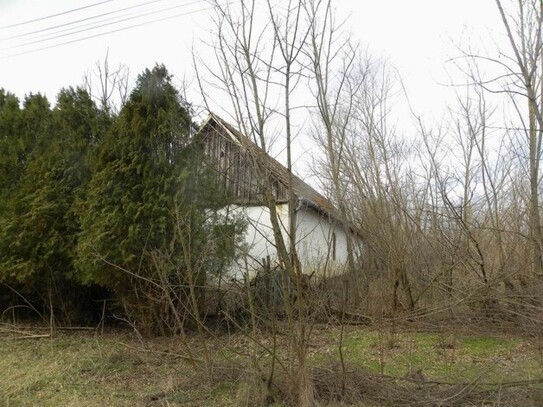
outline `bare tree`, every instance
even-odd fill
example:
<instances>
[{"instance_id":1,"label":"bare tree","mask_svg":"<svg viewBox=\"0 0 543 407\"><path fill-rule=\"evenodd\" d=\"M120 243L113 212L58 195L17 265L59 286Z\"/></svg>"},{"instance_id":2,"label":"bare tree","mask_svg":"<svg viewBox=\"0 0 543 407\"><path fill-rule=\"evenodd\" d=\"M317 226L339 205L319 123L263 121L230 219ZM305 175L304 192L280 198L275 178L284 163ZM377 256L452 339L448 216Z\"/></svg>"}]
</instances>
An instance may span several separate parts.
<instances>
[{"instance_id":1,"label":"bare tree","mask_svg":"<svg viewBox=\"0 0 543 407\"><path fill-rule=\"evenodd\" d=\"M542 110L543 92L542 72L543 68L543 39L542 35L543 19L543 2L535 0L525 1L518 1L514 15L508 14L505 10L500 0L496 1L514 56L510 59L511 65L506 66L512 80L505 90L509 93L521 119L528 116L528 125L525 131L528 140L529 148L530 209L530 233L532 241L533 270L538 274L541 272L542 264L543 237L539 209L539 180L542 136L543 132L543 114ZM517 105L515 95L519 94L527 101L527 115L523 113L523 109Z\"/></svg>"},{"instance_id":2,"label":"bare tree","mask_svg":"<svg viewBox=\"0 0 543 407\"><path fill-rule=\"evenodd\" d=\"M322 168L330 181L330 195L338 209L340 220L348 227L352 222L347 209L348 205L346 193L345 178L341 175L345 155L347 131L353 114L355 98L363 84L369 65L360 66L360 56L357 44L351 43L346 35L341 32L334 17L331 2L329 1L322 6L324 10L324 18L318 23L313 24L310 31L308 54L311 66L312 79L315 85L314 97L316 101L318 121L315 130L315 138L324 150L325 161ZM347 233L347 255L349 272L354 272L356 267L353 237L351 233ZM311 2L306 5L309 14L314 15L319 4Z\"/></svg>"},{"instance_id":3,"label":"bare tree","mask_svg":"<svg viewBox=\"0 0 543 407\"><path fill-rule=\"evenodd\" d=\"M83 79L85 87L92 98L97 101L101 108L108 113L117 114L125 103L128 97L129 89L129 68L120 63L117 68L111 68L109 61L109 51L108 49L103 61L97 61L94 70L85 74Z\"/></svg>"},{"instance_id":4,"label":"bare tree","mask_svg":"<svg viewBox=\"0 0 543 407\"><path fill-rule=\"evenodd\" d=\"M399 290L403 292L406 302L405 308L413 311L416 301L409 275L413 235L418 233L422 201L417 198L418 191L410 190L409 160L410 148L396 132L389 117L391 99L394 83L394 73L384 63L361 52L347 41L343 42L336 40L337 33L330 22L331 28L325 27L324 34L319 34L328 40L329 47L313 48L313 63L315 79L317 84L318 116L321 120L321 126L316 132L316 139L322 147L325 159L321 166L327 176L331 195L338 206L341 217L361 231L364 239L364 257L366 273L370 273L375 277L384 272L391 284L391 310L395 311L400 307ZM349 259L350 267L355 269L355 261L353 256ZM363 294L368 295L367 286ZM314 42L320 44L322 40ZM365 298L366 305L369 299Z\"/></svg>"},{"instance_id":5,"label":"bare tree","mask_svg":"<svg viewBox=\"0 0 543 407\"><path fill-rule=\"evenodd\" d=\"M251 138L261 149L254 150L251 158L260 178L259 185L264 203L268 211L279 265L284 270L286 277L294 283L296 294L290 302L291 296L285 293L287 318L296 362L293 366L299 405L313 405L313 392L306 361L308 337L310 333L305 322L305 317L309 311L303 295L303 277L297 254L296 213L298 202L293 189L293 155L292 146L295 133L293 129L293 113L297 107L293 104L305 67L305 55L303 51L307 42L307 37L315 16L307 13L302 0L290 1L276 5L269 2L263 17L256 13L257 5L256 0L243 0L233 5L212 1L215 11L215 34L216 42L213 46L217 64L216 70L210 69L206 74L211 75L213 86L218 87L228 98L235 123L242 133ZM268 155L272 142L278 138L277 127L284 135L283 143L287 154L288 225L284 225L277 208L277 200L272 187ZM204 69L197 69L202 86ZM212 103L207 99L206 106Z\"/></svg>"},{"instance_id":6,"label":"bare tree","mask_svg":"<svg viewBox=\"0 0 543 407\"><path fill-rule=\"evenodd\" d=\"M510 110L516 114L516 119L505 125L512 136L522 141L522 152L519 156L521 162L525 160L521 156L528 155L525 164L527 176L529 180L528 205L529 211L529 239L531 243L532 272L540 276L542 267L543 234L540 216L540 195L539 186L542 145L543 113L542 109L543 95L543 54L542 50L543 44L542 32L543 24L543 3L538 0L528 0L508 1L496 0L496 5L500 15L510 49L497 48L496 55L474 55L470 53L465 54L477 67L482 61L490 64L499 71L492 77L485 77L479 69L471 69L470 73L475 84L489 93L504 96Z\"/></svg>"}]
</instances>

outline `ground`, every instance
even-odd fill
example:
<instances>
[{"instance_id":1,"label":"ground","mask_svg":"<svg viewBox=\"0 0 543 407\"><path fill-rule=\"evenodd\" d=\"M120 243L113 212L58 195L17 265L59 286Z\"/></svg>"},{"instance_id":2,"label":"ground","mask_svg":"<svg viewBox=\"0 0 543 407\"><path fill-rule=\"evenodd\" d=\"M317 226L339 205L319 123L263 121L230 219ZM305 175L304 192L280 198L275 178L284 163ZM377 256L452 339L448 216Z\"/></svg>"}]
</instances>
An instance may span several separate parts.
<instances>
[{"instance_id":1,"label":"ground","mask_svg":"<svg viewBox=\"0 0 543 407\"><path fill-rule=\"evenodd\" d=\"M207 350L213 362L213 370L204 375L202 339L195 334L186 340L198 361L195 367L186 360L187 352L180 337L142 339L132 331L119 328L102 331L90 330L59 330L50 335L46 328L0 324L0 406L167 406L237 406L244 402L252 349L263 367L268 364L265 349L269 349L273 342L269 334L260 332L255 338L239 332L206 337ZM409 405L417 399L423 405L543 405L543 346L536 335L476 331L410 330L389 327L344 327L328 326L316 326L309 342L309 358L318 395L323 405ZM284 332L275 339L279 348L286 347L287 336ZM342 391L351 394L339 404L340 383L346 384ZM341 343L345 369L341 368L339 353ZM276 401L274 405L281 406L285 401Z\"/></svg>"}]
</instances>

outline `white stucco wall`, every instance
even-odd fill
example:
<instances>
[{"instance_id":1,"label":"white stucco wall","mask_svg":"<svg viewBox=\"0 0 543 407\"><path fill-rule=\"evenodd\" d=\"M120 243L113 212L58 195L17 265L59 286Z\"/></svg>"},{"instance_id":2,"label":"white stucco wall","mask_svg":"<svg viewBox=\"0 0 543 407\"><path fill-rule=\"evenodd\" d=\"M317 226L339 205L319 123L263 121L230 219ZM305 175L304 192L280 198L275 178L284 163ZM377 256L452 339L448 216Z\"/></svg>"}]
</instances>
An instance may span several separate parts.
<instances>
[{"instance_id":1,"label":"white stucco wall","mask_svg":"<svg viewBox=\"0 0 543 407\"><path fill-rule=\"evenodd\" d=\"M262 206L257 206L253 207L247 207L241 209L246 217L247 227L245 234L245 243L248 249L248 259L249 267L253 269L259 269L263 260L269 256L272 262L277 256L273 231L270 219L269 209ZM287 232L288 228L288 204L277 205L277 213L280 221L283 226L283 238L287 241L288 236ZM255 270L248 270L251 272Z\"/></svg>"},{"instance_id":2,"label":"white stucco wall","mask_svg":"<svg viewBox=\"0 0 543 407\"><path fill-rule=\"evenodd\" d=\"M299 258L303 268L304 273L310 274L314 271L320 275L331 275L343 272L347 263L347 238L346 233L343 227L332 219L332 220L307 207L302 207L297 214L297 246Z\"/></svg>"},{"instance_id":3,"label":"white stucco wall","mask_svg":"<svg viewBox=\"0 0 543 407\"><path fill-rule=\"evenodd\" d=\"M304 273L310 273L315 272L328 275L342 273L347 262L347 238L344 228L313 210L304 206L297 211L297 244L298 254ZM268 207L260 206L233 206L228 209L233 216L243 216L247 222L247 226L244 237L244 253L232 267L230 274L238 280L248 273L251 278L261 267L263 259L270 258L272 265L277 256ZM279 204L276 209L282 226L285 242L288 246L288 204ZM334 233L335 235L335 259L333 248Z\"/></svg>"}]
</instances>

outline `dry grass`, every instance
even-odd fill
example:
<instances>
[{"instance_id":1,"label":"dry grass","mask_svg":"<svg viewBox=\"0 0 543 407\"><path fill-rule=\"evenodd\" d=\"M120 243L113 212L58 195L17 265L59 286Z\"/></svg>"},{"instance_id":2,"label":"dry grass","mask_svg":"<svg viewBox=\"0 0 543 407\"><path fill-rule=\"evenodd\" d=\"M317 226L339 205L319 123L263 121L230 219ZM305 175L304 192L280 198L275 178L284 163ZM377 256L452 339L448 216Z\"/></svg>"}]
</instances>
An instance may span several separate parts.
<instances>
[{"instance_id":1,"label":"dry grass","mask_svg":"<svg viewBox=\"0 0 543 407\"><path fill-rule=\"evenodd\" d=\"M0 405L85 406L113 405L118 406L179 405L196 406L207 405L232 406L233 394L229 385L219 380L211 385L201 382L197 371L175 354L180 348L172 339L158 339L151 344L152 351L142 349L137 339L128 332L114 331L99 337L91 333L60 333L53 339L18 339L13 335L0 338L0 369L2 373L0 383Z\"/></svg>"},{"instance_id":2,"label":"dry grass","mask_svg":"<svg viewBox=\"0 0 543 407\"><path fill-rule=\"evenodd\" d=\"M116 406L177 406L296 405L292 393L292 381L278 368L272 387L267 387L265 383L271 360L262 349L258 355L260 371L256 372L248 357L251 341L241 333L210 339L209 346L215 362L210 377L186 361L178 338L156 338L142 345L134 333L117 329L98 336L93 332L57 332L54 338L19 339L26 334L0 330L0 405L87 406L109 405ZM537 340L509 335L443 334L416 332L389 333L386 329L379 330L356 327L346 329L343 349L347 360L344 368L337 362L339 327L316 327L309 351L311 368L308 372L314 395L320 405L340 406L353 405L365 406L434 405L539 406L543 401L543 366ZM277 342L282 358L286 358L286 335L279 335ZM201 345L195 337L189 342L197 356ZM266 347L272 342L263 332L259 338ZM33 327L33 333L46 333Z\"/></svg>"}]
</instances>

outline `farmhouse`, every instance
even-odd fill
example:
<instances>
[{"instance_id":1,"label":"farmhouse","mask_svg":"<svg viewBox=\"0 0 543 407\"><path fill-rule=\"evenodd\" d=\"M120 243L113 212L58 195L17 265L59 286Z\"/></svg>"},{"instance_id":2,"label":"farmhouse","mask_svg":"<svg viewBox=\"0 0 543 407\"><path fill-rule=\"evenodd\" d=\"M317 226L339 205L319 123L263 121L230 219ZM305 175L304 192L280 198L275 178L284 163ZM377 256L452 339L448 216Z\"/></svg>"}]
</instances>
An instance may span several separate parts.
<instances>
[{"instance_id":1,"label":"farmhouse","mask_svg":"<svg viewBox=\"0 0 543 407\"><path fill-rule=\"evenodd\" d=\"M288 187L289 173L286 167L266 153L251 140L225 121L214 114L210 114L199 130L197 138L202 144L206 164L210 166L222 188L227 191L232 203L226 210L237 215L241 215L247 222L247 228L243 237L245 250L243 259L233 266L231 272L234 277L239 278L247 274L252 275L263 267L264 263L274 265L277 255L269 209L264 200L262 185L265 181L272 192L279 221L284 239L288 242L290 220L288 206ZM347 243L348 233L354 243L354 258L359 252L360 239L336 217L336 210L331 202L297 176L292 173L292 184L297 203L295 214L296 220L296 233L298 257L304 273L331 274L341 273L346 267L348 258Z\"/></svg>"}]
</instances>

